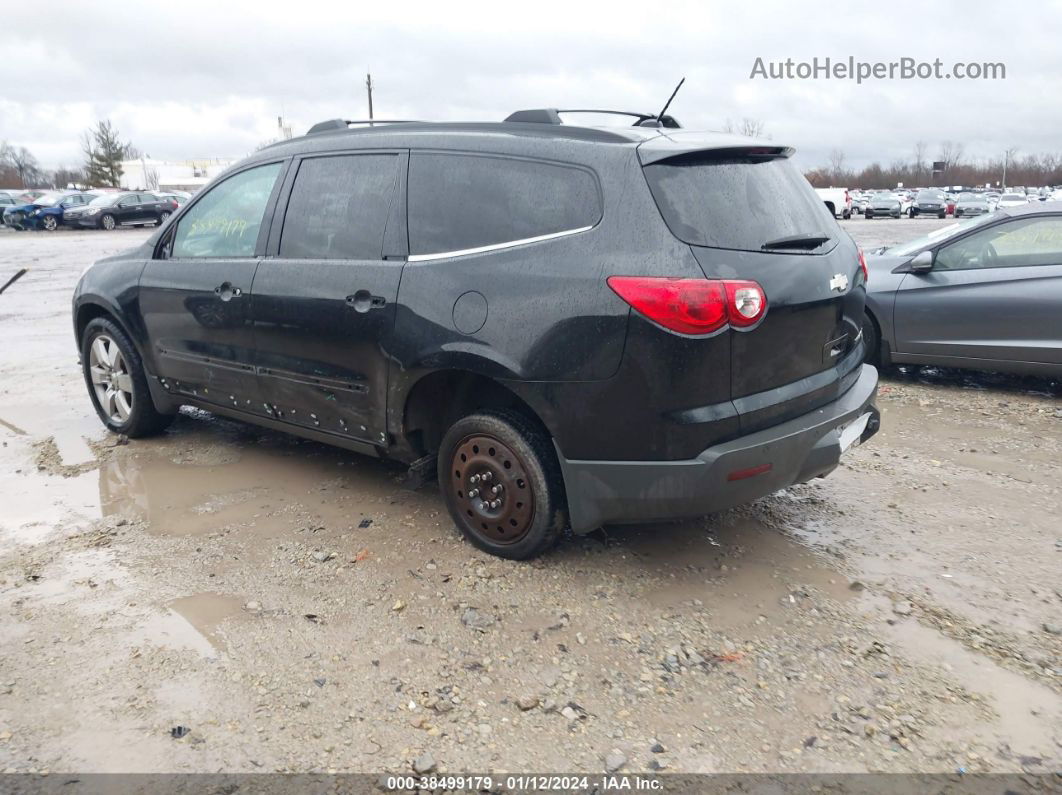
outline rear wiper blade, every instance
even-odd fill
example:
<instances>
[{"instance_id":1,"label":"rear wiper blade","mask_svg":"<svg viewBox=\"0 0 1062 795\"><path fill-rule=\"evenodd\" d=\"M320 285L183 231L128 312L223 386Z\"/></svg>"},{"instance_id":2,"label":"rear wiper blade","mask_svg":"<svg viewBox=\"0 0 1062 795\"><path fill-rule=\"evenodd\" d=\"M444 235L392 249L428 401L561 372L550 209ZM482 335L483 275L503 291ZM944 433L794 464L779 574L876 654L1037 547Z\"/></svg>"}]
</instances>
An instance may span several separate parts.
<instances>
[{"instance_id":1,"label":"rear wiper blade","mask_svg":"<svg viewBox=\"0 0 1062 795\"><path fill-rule=\"evenodd\" d=\"M784 237L769 241L760 246L762 250L785 249L814 249L829 241L831 238L821 233L807 233L803 234Z\"/></svg>"}]
</instances>

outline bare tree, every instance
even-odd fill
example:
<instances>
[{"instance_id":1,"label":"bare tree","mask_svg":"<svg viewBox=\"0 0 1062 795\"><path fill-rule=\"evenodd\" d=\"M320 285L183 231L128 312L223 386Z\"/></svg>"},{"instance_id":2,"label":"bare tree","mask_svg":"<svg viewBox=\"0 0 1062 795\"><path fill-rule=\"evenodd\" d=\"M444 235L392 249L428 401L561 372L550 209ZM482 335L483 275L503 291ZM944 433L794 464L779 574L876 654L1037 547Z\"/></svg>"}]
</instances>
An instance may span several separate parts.
<instances>
[{"instance_id":1,"label":"bare tree","mask_svg":"<svg viewBox=\"0 0 1062 795\"><path fill-rule=\"evenodd\" d=\"M950 171L958 167L961 163L964 153L964 144L957 142L949 141L941 142L938 159L945 163L945 169Z\"/></svg>"},{"instance_id":2,"label":"bare tree","mask_svg":"<svg viewBox=\"0 0 1062 795\"><path fill-rule=\"evenodd\" d=\"M0 141L0 185L14 187L18 177L17 172L13 165L12 161L13 149L6 141Z\"/></svg>"},{"instance_id":3,"label":"bare tree","mask_svg":"<svg viewBox=\"0 0 1062 795\"><path fill-rule=\"evenodd\" d=\"M9 162L14 169L23 188L27 188L37 184L43 180L43 174L35 157L26 147L11 147L8 156Z\"/></svg>"},{"instance_id":4,"label":"bare tree","mask_svg":"<svg viewBox=\"0 0 1062 795\"><path fill-rule=\"evenodd\" d=\"M842 149L836 148L830 151L828 163L829 169L836 174L842 173L844 169L846 157Z\"/></svg>"},{"instance_id":5,"label":"bare tree","mask_svg":"<svg viewBox=\"0 0 1062 795\"><path fill-rule=\"evenodd\" d=\"M83 171L79 169L69 169L63 166L61 166L52 173L51 180L54 187L61 190L72 186L76 188L87 185L87 180Z\"/></svg>"},{"instance_id":6,"label":"bare tree","mask_svg":"<svg viewBox=\"0 0 1062 795\"><path fill-rule=\"evenodd\" d=\"M922 175L926 172L927 145L925 141L917 141L914 146L914 153L912 166L915 175L916 181L921 180Z\"/></svg>"},{"instance_id":7,"label":"bare tree","mask_svg":"<svg viewBox=\"0 0 1062 795\"><path fill-rule=\"evenodd\" d=\"M1054 153L1020 156L1016 148L1009 148L997 158L988 160L965 159L963 147L947 142L941 146L940 159L950 158L948 173L949 184L971 186L999 183L1005 168L1006 185L1054 186L1062 184L1062 156ZM828 164L807 172L805 176L816 187L827 187L841 185L866 189L894 189L898 182L912 187L928 174L918 176L910 160L895 160L885 167L876 162L855 171L848 167L845 173L838 175L835 170L838 165L845 166L844 161L837 160L837 150L831 154Z\"/></svg>"},{"instance_id":8,"label":"bare tree","mask_svg":"<svg viewBox=\"0 0 1062 795\"><path fill-rule=\"evenodd\" d=\"M724 132L757 138L767 137L764 132L765 128L765 123L760 120L745 117L735 124L732 120L728 118L725 123L723 129Z\"/></svg>"}]
</instances>

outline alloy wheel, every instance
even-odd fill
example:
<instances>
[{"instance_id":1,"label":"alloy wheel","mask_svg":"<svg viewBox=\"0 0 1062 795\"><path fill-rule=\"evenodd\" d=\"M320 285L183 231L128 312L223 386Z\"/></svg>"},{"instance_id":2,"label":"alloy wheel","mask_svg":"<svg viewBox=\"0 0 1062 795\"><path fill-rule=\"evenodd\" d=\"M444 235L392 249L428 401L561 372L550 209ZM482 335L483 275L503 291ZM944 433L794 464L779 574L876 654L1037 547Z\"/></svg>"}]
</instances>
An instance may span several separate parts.
<instances>
[{"instance_id":1,"label":"alloy wheel","mask_svg":"<svg viewBox=\"0 0 1062 795\"><path fill-rule=\"evenodd\" d=\"M109 215L105 215L101 220L102 225L104 229L110 231L115 228L115 221L113 217Z\"/></svg>"},{"instance_id":2,"label":"alloy wheel","mask_svg":"<svg viewBox=\"0 0 1062 795\"><path fill-rule=\"evenodd\" d=\"M44 218L43 222L43 226L45 230L50 231L54 231L57 227L57 222L54 216L49 215Z\"/></svg>"},{"instance_id":3,"label":"alloy wheel","mask_svg":"<svg viewBox=\"0 0 1062 795\"><path fill-rule=\"evenodd\" d=\"M492 436L481 434L466 437L455 447L451 462L451 486L457 498L461 519L469 531L496 544L514 544L524 537L533 523L535 515L535 500L524 463L512 449Z\"/></svg>"},{"instance_id":4,"label":"alloy wheel","mask_svg":"<svg viewBox=\"0 0 1062 795\"><path fill-rule=\"evenodd\" d=\"M89 351L89 372L95 394L101 409L112 422L121 425L129 419L133 408L133 382L127 363L116 341L106 334L101 334L94 339Z\"/></svg>"}]
</instances>

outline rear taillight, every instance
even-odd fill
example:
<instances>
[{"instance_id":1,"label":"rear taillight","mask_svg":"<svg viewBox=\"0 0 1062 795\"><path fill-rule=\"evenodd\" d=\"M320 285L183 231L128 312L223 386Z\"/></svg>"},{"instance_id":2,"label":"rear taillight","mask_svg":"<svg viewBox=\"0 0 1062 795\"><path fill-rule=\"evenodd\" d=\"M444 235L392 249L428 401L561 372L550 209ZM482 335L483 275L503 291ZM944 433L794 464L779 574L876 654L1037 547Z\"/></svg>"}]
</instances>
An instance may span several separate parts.
<instances>
[{"instance_id":1,"label":"rear taillight","mask_svg":"<svg viewBox=\"0 0 1062 795\"><path fill-rule=\"evenodd\" d=\"M607 281L610 288L634 309L649 319L667 329L688 335L708 335L730 325L739 328L747 328L759 322L767 310L767 299L762 289L756 282L750 281L618 276L611 276Z\"/></svg>"},{"instance_id":2,"label":"rear taillight","mask_svg":"<svg viewBox=\"0 0 1062 795\"><path fill-rule=\"evenodd\" d=\"M868 269L864 253L861 247L857 246L858 256L858 260L865 284L868 283Z\"/></svg>"}]
</instances>

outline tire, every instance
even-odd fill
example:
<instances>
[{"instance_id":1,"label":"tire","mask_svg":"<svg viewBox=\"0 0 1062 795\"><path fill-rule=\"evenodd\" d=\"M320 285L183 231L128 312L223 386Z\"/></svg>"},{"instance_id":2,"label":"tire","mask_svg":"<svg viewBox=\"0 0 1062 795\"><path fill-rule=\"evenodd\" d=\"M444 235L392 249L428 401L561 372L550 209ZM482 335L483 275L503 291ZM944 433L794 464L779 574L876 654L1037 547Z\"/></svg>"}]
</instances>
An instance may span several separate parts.
<instances>
[{"instance_id":1,"label":"tire","mask_svg":"<svg viewBox=\"0 0 1062 795\"><path fill-rule=\"evenodd\" d=\"M157 225L160 226L170 217L171 213L168 211L164 211L159 214Z\"/></svg>"},{"instance_id":2,"label":"tire","mask_svg":"<svg viewBox=\"0 0 1062 795\"><path fill-rule=\"evenodd\" d=\"M110 214L105 214L101 216L99 223L100 228L109 231L113 231L116 226L116 222L114 216Z\"/></svg>"},{"instance_id":3,"label":"tire","mask_svg":"<svg viewBox=\"0 0 1062 795\"><path fill-rule=\"evenodd\" d=\"M913 220L916 216L916 213L914 209L915 208L910 208L908 212L909 217Z\"/></svg>"},{"instance_id":4,"label":"tire","mask_svg":"<svg viewBox=\"0 0 1062 795\"><path fill-rule=\"evenodd\" d=\"M567 513L561 473L549 438L521 413L508 410L485 410L462 418L452 425L443 438L438 455L439 486L453 521L469 541L482 550L503 558L523 560L538 556L554 545L567 525ZM479 491L492 490L486 501Z\"/></svg>"},{"instance_id":5,"label":"tire","mask_svg":"<svg viewBox=\"0 0 1062 795\"><path fill-rule=\"evenodd\" d=\"M842 219L847 220L851 218L851 211L849 210L845 210L842 214Z\"/></svg>"},{"instance_id":6,"label":"tire","mask_svg":"<svg viewBox=\"0 0 1062 795\"><path fill-rule=\"evenodd\" d=\"M880 368L881 351L880 338L876 323L869 314L864 314L862 329L865 351L864 362L868 363Z\"/></svg>"},{"instance_id":7,"label":"tire","mask_svg":"<svg viewBox=\"0 0 1062 795\"><path fill-rule=\"evenodd\" d=\"M873 219L874 215L872 211L868 210L864 212L864 218L868 220Z\"/></svg>"},{"instance_id":8,"label":"tire","mask_svg":"<svg viewBox=\"0 0 1062 795\"><path fill-rule=\"evenodd\" d=\"M946 212L944 213L942 213L938 214L938 218L942 220L947 218L945 217L947 216Z\"/></svg>"},{"instance_id":9,"label":"tire","mask_svg":"<svg viewBox=\"0 0 1062 795\"><path fill-rule=\"evenodd\" d=\"M55 231L58 227L58 223L56 217L53 215L45 215L41 223L42 228L46 231Z\"/></svg>"},{"instance_id":10,"label":"tire","mask_svg":"<svg viewBox=\"0 0 1062 795\"><path fill-rule=\"evenodd\" d=\"M81 337L81 353L83 374L89 394L98 415L105 426L111 431L132 438L138 438L158 434L170 425L175 415L158 413L152 400L141 358L125 332L114 322L105 318L95 318L88 323Z\"/></svg>"}]
</instances>

